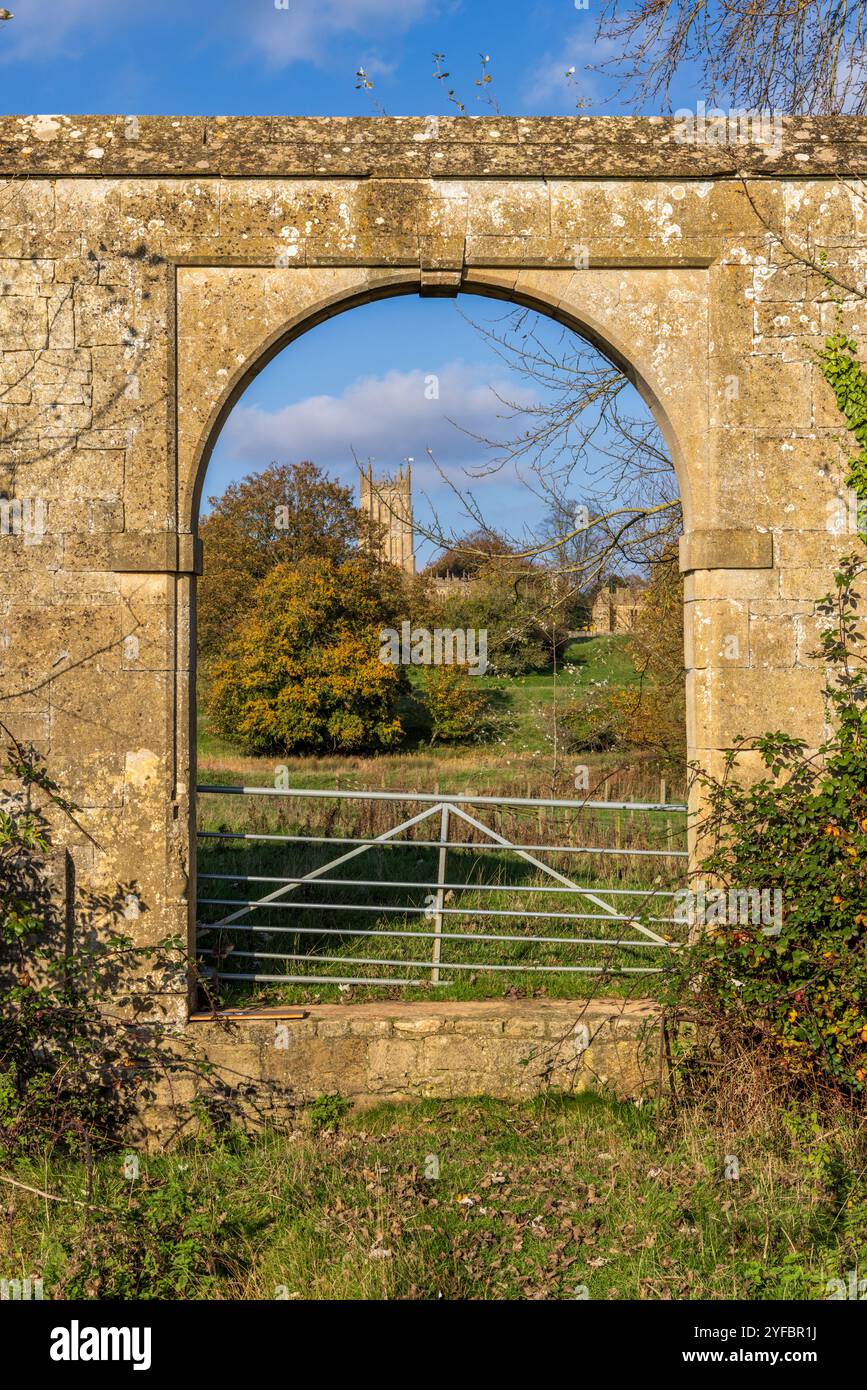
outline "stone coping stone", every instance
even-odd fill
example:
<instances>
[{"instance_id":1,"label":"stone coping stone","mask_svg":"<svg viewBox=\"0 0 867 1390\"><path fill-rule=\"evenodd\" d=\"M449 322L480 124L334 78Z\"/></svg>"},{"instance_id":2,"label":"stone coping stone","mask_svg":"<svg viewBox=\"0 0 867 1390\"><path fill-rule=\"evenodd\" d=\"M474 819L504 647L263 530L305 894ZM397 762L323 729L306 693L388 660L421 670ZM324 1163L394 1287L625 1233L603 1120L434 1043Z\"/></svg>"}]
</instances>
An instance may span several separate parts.
<instances>
[{"instance_id":1,"label":"stone coping stone","mask_svg":"<svg viewBox=\"0 0 867 1390\"><path fill-rule=\"evenodd\" d=\"M793 177L852 176L867 172L867 117L780 117L780 140L746 143L684 139L684 118L670 117L327 117L146 116L118 115L12 115L0 117L0 173L4 176L88 176L92 177L251 176L386 178L697 178L737 177L742 173Z\"/></svg>"},{"instance_id":2,"label":"stone coping stone","mask_svg":"<svg viewBox=\"0 0 867 1390\"><path fill-rule=\"evenodd\" d=\"M590 1000L532 999L468 1001L380 1001L340 1004L306 1004L297 1006L307 1011L307 1018L298 1020L252 1019L201 1020L188 1024L194 1038L225 1036L230 1029L236 1036L263 1030L272 1031L276 1023L308 1035L336 1036L343 1032L368 1033L380 1036L441 1031L466 1031L507 1032L510 1024L533 1022L543 1025L541 1032L548 1037L567 1030L576 1023L612 1021L637 1029L658 1015L660 1006L649 1000L627 1000L614 997Z\"/></svg>"}]
</instances>

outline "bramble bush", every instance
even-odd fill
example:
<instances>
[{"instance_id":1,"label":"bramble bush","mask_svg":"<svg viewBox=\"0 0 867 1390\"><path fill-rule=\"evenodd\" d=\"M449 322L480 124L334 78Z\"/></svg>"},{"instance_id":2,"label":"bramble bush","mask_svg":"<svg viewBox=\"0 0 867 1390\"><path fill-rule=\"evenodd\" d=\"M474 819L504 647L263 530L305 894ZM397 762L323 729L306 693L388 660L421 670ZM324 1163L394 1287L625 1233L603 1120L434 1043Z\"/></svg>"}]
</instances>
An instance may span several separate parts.
<instances>
[{"instance_id":1,"label":"bramble bush","mask_svg":"<svg viewBox=\"0 0 867 1390\"><path fill-rule=\"evenodd\" d=\"M159 1032L136 1023L142 985L158 994L174 988L185 955L180 940L168 937L153 945L137 945L123 928L131 900L138 914L147 910L130 882L104 894L76 890L68 903L60 903L52 889L49 868L55 824L65 819L81 834L75 810L37 757L0 724L4 746L0 833L0 1153L11 1158L34 1157L55 1149L89 1161L101 1149L113 1146L134 1114L154 1096L156 1080L173 1073L195 1073L207 1087L212 1069L188 1048L174 1046Z\"/></svg>"},{"instance_id":2,"label":"bramble bush","mask_svg":"<svg viewBox=\"0 0 867 1390\"><path fill-rule=\"evenodd\" d=\"M48 1261L47 1280L55 1295L64 1299L137 1300L201 1297L217 1292L221 1279L237 1268L242 1250L269 1222L256 1205L254 1194L217 1188L197 1174L174 1172L161 1179L145 1175L131 1187L125 1202L110 1213L110 1219L89 1223L70 1240L56 1241Z\"/></svg>"},{"instance_id":3,"label":"bramble bush","mask_svg":"<svg viewBox=\"0 0 867 1390\"><path fill-rule=\"evenodd\" d=\"M700 876L723 888L781 890L782 919L779 931L757 922L731 921L702 928L675 970L675 990L690 986L693 1008L705 1004L777 1054L786 1072L860 1093L867 1089L867 718L863 661L852 652L858 637L853 582L862 567L854 559L841 568L836 592L819 609L834 624L823 634L823 653L831 668L826 693L834 723L834 734L813 754L799 741L778 730L752 740L740 740L727 753L723 777L695 774L706 804L698 831L711 848L701 861ZM757 751L768 774L747 786L734 778L740 754Z\"/></svg>"},{"instance_id":4,"label":"bramble bush","mask_svg":"<svg viewBox=\"0 0 867 1390\"><path fill-rule=\"evenodd\" d=\"M831 734L817 751L779 730L739 741L727 753L721 778L693 770L704 804L698 831L707 847L698 875L723 888L781 890L783 919L771 928L759 922L730 921L699 929L688 951L679 953L672 977L671 1002L680 1009L688 998L688 1012L723 1020L726 1028L752 1040L798 1081L862 1097L867 1089L867 669L856 585L866 566L857 554L841 562L834 591L817 605L822 624L819 654L826 669L825 697ZM867 377L856 359L856 343L840 335L829 338L819 361L860 449L850 461L846 483L860 502L867 494ZM766 774L748 786L736 778L739 757L746 752L758 752Z\"/></svg>"}]
</instances>

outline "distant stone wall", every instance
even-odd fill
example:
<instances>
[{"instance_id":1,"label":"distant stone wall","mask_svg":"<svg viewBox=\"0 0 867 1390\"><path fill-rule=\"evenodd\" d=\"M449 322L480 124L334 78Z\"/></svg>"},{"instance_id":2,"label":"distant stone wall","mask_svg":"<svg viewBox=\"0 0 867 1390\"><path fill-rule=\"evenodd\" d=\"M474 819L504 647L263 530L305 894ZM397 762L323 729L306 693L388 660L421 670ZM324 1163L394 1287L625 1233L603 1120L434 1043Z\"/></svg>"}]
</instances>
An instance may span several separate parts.
<instances>
[{"instance_id":1,"label":"distant stone wall","mask_svg":"<svg viewBox=\"0 0 867 1390\"><path fill-rule=\"evenodd\" d=\"M456 575L428 577L427 581L429 586L440 598L445 599L467 593L472 580Z\"/></svg>"},{"instance_id":2,"label":"distant stone wall","mask_svg":"<svg viewBox=\"0 0 867 1390\"><path fill-rule=\"evenodd\" d=\"M591 629L594 635L626 634L634 631L645 600L644 592L640 589L620 587L612 591L605 589L599 593L592 606Z\"/></svg>"}]
</instances>

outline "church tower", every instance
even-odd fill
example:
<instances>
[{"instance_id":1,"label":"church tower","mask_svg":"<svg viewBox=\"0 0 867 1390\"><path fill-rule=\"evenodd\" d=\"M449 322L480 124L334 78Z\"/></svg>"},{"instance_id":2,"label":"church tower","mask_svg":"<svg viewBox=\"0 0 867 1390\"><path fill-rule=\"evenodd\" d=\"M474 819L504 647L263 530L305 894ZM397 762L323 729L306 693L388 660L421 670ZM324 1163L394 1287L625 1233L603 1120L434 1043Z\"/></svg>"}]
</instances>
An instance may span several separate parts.
<instances>
[{"instance_id":1,"label":"church tower","mask_svg":"<svg viewBox=\"0 0 867 1390\"><path fill-rule=\"evenodd\" d=\"M394 565L410 575L415 575L415 562L413 550L413 525L411 483L411 467L408 462L405 470L401 467L396 478L385 475L374 481L371 463L366 472L362 470L360 490L360 507L363 514L383 528L380 549L380 558Z\"/></svg>"}]
</instances>

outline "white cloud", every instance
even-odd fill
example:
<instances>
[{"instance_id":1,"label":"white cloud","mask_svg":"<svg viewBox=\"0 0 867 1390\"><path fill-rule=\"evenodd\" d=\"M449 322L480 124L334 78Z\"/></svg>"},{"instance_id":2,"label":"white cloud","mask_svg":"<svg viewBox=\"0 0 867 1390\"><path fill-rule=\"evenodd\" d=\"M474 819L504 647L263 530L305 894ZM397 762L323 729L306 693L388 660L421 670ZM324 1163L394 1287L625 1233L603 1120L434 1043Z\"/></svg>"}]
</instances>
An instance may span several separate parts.
<instances>
[{"instance_id":1,"label":"white cloud","mask_svg":"<svg viewBox=\"0 0 867 1390\"><path fill-rule=\"evenodd\" d=\"M605 94L605 78L600 74L587 70L588 63L599 66L614 55L615 47L612 41L588 38L568 42L558 54L547 53L533 65L522 88L521 97L526 108L554 107L565 112L575 113L577 98L585 97L596 103ZM567 70L575 68L571 83L567 78Z\"/></svg>"},{"instance_id":2,"label":"white cloud","mask_svg":"<svg viewBox=\"0 0 867 1390\"><path fill-rule=\"evenodd\" d=\"M257 6L250 25L250 40L255 51L274 69L305 61L325 64L329 56L329 45L338 38L353 35L363 35L365 39L374 39L405 31L424 16L431 8L430 0L291 0L288 9L277 9L267 4Z\"/></svg>"},{"instance_id":3,"label":"white cloud","mask_svg":"<svg viewBox=\"0 0 867 1390\"><path fill-rule=\"evenodd\" d=\"M418 370L358 378L340 394L312 396L274 411L240 404L233 411L220 438L219 453L226 462L259 467L273 459L284 460L308 457L324 468L353 469L353 449L361 462L373 457L380 468L393 468L409 455L424 463L428 447L442 465L453 466L481 460L485 452L464 432L491 437L511 434L517 423L503 423L507 410L492 390L492 384L505 399L529 404L536 398L531 390L507 380L491 383L488 369L454 360L428 374ZM439 393L438 399L430 399L435 378Z\"/></svg>"},{"instance_id":4,"label":"white cloud","mask_svg":"<svg viewBox=\"0 0 867 1390\"><path fill-rule=\"evenodd\" d=\"M432 9L432 0L291 0L287 9L277 9L271 0L168 0L23 0L12 7L15 17L3 26L0 35L0 63L80 56L95 44L112 42L127 29L155 28L175 20L199 21L202 37L252 51L270 67L283 68L297 62L327 63L330 45L338 38L359 35L370 41L404 32ZM374 59L367 68L373 71Z\"/></svg>"}]
</instances>

